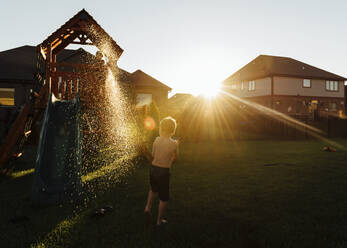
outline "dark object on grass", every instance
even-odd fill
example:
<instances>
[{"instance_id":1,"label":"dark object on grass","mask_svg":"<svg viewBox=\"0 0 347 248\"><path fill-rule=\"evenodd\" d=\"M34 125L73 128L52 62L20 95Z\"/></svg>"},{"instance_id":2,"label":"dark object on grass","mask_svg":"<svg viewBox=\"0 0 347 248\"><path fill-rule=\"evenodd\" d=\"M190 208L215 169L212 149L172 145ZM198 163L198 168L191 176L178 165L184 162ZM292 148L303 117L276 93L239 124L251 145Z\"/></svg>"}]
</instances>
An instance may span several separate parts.
<instances>
[{"instance_id":1,"label":"dark object on grass","mask_svg":"<svg viewBox=\"0 0 347 248\"><path fill-rule=\"evenodd\" d=\"M101 208L105 209L105 211L109 212L113 210L113 206L111 205L105 205L105 206Z\"/></svg>"},{"instance_id":2,"label":"dark object on grass","mask_svg":"<svg viewBox=\"0 0 347 248\"><path fill-rule=\"evenodd\" d=\"M103 216L106 214L104 213L111 212L113 210L113 206L111 205L106 205L106 206L99 208L98 208L92 213L92 217L98 217Z\"/></svg>"},{"instance_id":3,"label":"dark object on grass","mask_svg":"<svg viewBox=\"0 0 347 248\"><path fill-rule=\"evenodd\" d=\"M336 152L336 149L332 147L326 146L324 146L323 150L327 152Z\"/></svg>"},{"instance_id":4,"label":"dark object on grass","mask_svg":"<svg viewBox=\"0 0 347 248\"><path fill-rule=\"evenodd\" d=\"M160 223L162 223L159 225L164 225L168 224L168 220L163 218Z\"/></svg>"},{"instance_id":5,"label":"dark object on grass","mask_svg":"<svg viewBox=\"0 0 347 248\"><path fill-rule=\"evenodd\" d=\"M106 209L100 208L98 209L96 209L93 213L92 215L93 217L97 217L104 216L106 211L104 210Z\"/></svg>"},{"instance_id":6,"label":"dark object on grass","mask_svg":"<svg viewBox=\"0 0 347 248\"><path fill-rule=\"evenodd\" d=\"M31 220L26 216L17 216L15 217L14 217L10 219L9 220L10 223L16 224L28 221Z\"/></svg>"},{"instance_id":7,"label":"dark object on grass","mask_svg":"<svg viewBox=\"0 0 347 248\"><path fill-rule=\"evenodd\" d=\"M157 223L155 226L156 228L160 228L164 227L168 225L168 220L166 219L162 219L159 225Z\"/></svg>"}]
</instances>

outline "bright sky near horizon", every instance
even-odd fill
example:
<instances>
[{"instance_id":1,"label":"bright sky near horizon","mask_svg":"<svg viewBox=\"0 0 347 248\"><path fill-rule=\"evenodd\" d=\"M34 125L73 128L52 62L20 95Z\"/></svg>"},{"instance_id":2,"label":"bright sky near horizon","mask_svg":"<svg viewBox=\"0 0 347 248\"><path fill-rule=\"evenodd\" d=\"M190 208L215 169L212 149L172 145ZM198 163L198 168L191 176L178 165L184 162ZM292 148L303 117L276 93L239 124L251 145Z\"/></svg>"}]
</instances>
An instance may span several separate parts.
<instances>
[{"instance_id":1,"label":"bright sky near horizon","mask_svg":"<svg viewBox=\"0 0 347 248\"><path fill-rule=\"evenodd\" d=\"M130 72L140 69L173 88L173 93L180 92L198 93L202 91L214 90L218 84L260 54L264 54L290 57L342 76L347 77L347 20L346 15L347 1L341 0L322 1L312 0L261 0L257 1L243 0L216 0L212 1L198 0L156 0L118 1L62 0L53 2L40 0L31 1L5 0L1 3L0 16L0 28L1 32L0 51L24 45L37 45L84 7L94 18L114 39L124 50L118 64L122 68Z\"/></svg>"}]
</instances>

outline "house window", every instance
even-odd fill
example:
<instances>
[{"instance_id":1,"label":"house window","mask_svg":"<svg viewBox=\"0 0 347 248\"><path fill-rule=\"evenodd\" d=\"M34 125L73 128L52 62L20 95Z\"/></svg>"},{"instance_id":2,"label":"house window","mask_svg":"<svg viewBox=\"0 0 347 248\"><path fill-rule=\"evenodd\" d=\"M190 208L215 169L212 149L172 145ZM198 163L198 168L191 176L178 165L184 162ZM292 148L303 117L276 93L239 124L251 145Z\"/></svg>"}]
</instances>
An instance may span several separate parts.
<instances>
[{"instance_id":1,"label":"house window","mask_svg":"<svg viewBox=\"0 0 347 248\"><path fill-rule=\"evenodd\" d=\"M338 91L338 81L326 81L326 90L329 91Z\"/></svg>"},{"instance_id":2,"label":"house window","mask_svg":"<svg viewBox=\"0 0 347 248\"><path fill-rule=\"evenodd\" d=\"M241 82L241 90L244 90L244 82Z\"/></svg>"},{"instance_id":3,"label":"house window","mask_svg":"<svg viewBox=\"0 0 347 248\"><path fill-rule=\"evenodd\" d=\"M337 104L333 102L330 102L328 106L329 111L337 111Z\"/></svg>"},{"instance_id":4,"label":"house window","mask_svg":"<svg viewBox=\"0 0 347 248\"><path fill-rule=\"evenodd\" d=\"M0 105L10 106L14 106L15 104L14 97L15 93L15 89L13 88L0 88Z\"/></svg>"},{"instance_id":5,"label":"house window","mask_svg":"<svg viewBox=\"0 0 347 248\"><path fill-rule=\"evenodd\" d=\"M232 84L231 87L232 90L236 90L237 89L237 85L236 84Z\"/></svg>"},{"instance_id":6,"label":"house window","mask_svg":"<svg viewBox=\"0 0 347 248\"><path fill-rule=\"evenodd\" d=\"M253 80L254 81L249 81L249 91L254 91L255 89L255 81Z\"/></svg>"},{"instance_id":7,"label":"house window","mask_svg":"<svg viewBox=\"0 0 347 248\"><path fill-rule=\"evenodd\" d=\"M152 101L152 94L148 94L140 93L138 94L136 94L136 107L141 107L145 105L150 105Z\"/></svg>"},{"instance_id":8,"label":"house window","mask_svg":"<svg viewBox=\"0 0 347 248\"><path fill-rule=\"evenodd\" d=\"M303 87L306 88L311 88L311 80L309 79L304 79L303 82Z\"/></svg>"}]
</instances>

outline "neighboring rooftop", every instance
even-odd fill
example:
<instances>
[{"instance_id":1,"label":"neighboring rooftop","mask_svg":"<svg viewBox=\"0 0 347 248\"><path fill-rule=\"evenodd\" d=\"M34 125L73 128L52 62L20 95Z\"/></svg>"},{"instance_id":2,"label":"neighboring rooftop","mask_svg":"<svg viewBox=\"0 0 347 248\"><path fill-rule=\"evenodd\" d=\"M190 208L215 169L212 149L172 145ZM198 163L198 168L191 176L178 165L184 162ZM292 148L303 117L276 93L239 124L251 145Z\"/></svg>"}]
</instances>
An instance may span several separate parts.
<instances>
[{"instance_id":1,"label":"neighboring rooftop","mask_svg":"<svg viewBox=\"0 0 347 248\"><path fill-rule=\"evenodd\" d=\"M34 80L34 76L36 69L37 47L27 45L0 52L0 81L19 81L32 83ZM117 79L123 82L134 83L139 86L160 87L169 91L173 90L171 88L140 70L130 73L125 70L118 67L117 75ZM95 56L81 48L77 49L64 49L57 57L57 62L86 63L93 63Z\"/></svg>"},{"instance_id":2,"label":"neighboring rooftop","mask_svg":"<svg viewBox=\"0 0 347 248\"><path fill-rule=\"evenodd\" d=\"M168 99L173 100L175 100L188 99L193 97L193 95L188 93L177 93L175 94Z\"/></svg>"},{"instance_id":3,"label":"neighboring rooftop","mask_svg":"<svg viewBox=\"0 0 347 248\"><path fill-rule=\"evenodd\" d=\"M34 74L36 70L36 61L37 55L35 46L26 45L12 49L0 52L0 81L10 80L33 81L34 79ZM64 49L57 57L57 62L68 61L72 59L86 63L94 56L81 48L76 50L70 49Z\"/></svg>"},{"instance_id":4,"label":"neighboring rooftop","mask_svg":"<svg viewBox=\"0 0 347 248\"><path fill-rule=\"evenodd\" d=\"M236 81L244 81L271 76L276 76L297 77L311 79L320 79L331 80L346 81L347 79L343 77L321 69L291 58L287 57L274 56L266 55L260 55L233 74L225 80L224 79L224 83L230 83Z\"/></svg>"},{"instance_id":5,"label":"neighboring rooftop","mask_svg":"<svg viewBox=\"0 0 347 248\"><path fill-rule=\"evenodd\" d=\"M140 70L136 70L136 71L132 73L133 78L133 82L139 86L160 87L167 89L165 90L171 91L172 89L158 80L154 78Z\"/></svg>"}]
</instances>

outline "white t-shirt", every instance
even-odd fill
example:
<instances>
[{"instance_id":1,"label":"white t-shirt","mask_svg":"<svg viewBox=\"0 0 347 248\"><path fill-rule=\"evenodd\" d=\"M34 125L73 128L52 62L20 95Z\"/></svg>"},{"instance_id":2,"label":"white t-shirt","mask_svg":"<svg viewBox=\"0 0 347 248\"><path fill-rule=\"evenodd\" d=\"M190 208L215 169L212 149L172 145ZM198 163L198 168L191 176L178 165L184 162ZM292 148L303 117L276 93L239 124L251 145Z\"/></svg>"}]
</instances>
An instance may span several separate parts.
<instances>
[{"instance_id":1,"label":"white t-shirt","mask_svg":"<svg viewBox=\"0 0 347 248\"><path fill-rule=\"evenodd\" d=\"M178 152L178 143L177 141L170 138L162 137L157 137L154 142L153 144L152 153L153 158L152 165L158 166L159 167L170 168L174 158L174 156L177 156Z\"/></svg>"}]
</instances>

